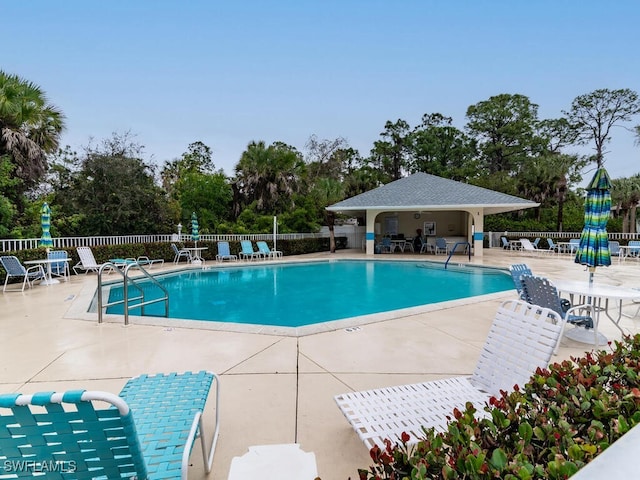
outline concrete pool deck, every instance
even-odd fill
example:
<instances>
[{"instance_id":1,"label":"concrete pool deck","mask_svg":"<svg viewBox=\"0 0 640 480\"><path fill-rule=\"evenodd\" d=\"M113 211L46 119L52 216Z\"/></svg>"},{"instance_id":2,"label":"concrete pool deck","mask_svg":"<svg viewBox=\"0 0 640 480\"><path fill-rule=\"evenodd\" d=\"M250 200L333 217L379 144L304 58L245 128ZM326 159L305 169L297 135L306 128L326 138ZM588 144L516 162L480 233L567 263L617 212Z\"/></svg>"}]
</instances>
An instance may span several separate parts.
<instances>
[{"instance_id":1,"label":"concrete pool deck","mask_svg":"<svg viewBox=\"0 0 640 480\"><path fill-rule=\"evenodd\" d=\"M244 455L249 446L298 442L304 451L315 453L319 476L324 480L357 478L357 469L370 466L368 450L352 430L333 401L333 395L349 391L423 381L471 373L500 300L516 298L515 290L480 301L449 302L443 309L411 314L353 328L344 328L297 337L273 335L266 332L234 332L163 326L136 325L133 317L129 326L68 318L77 298L96 285L96 275L73 276L70 281L48 287L38 286L24 292L7 292L0 296L0 393L62 390L80 388L118 392L129 378L138 374L205 369L219 373L221 380L221 430L212 475L204 476L200 452L193 452L190 479L227 479L232 457ZM516 263L527 263L535 273L553 279L586 280L588 273L569 256L534 256L498 249L485 249L483 258L472 258L472 263L503 267ZM635 261L620 263L614 258L612 266L596 269L595 282L640 288L640 265ZM564 339L555 361L582 354L590 346ZM364 258L360 250L342 250L333 255L324 253L294 258ZM603 316L599 330L610 339L620 339L620 332ZM443 256L398 253L375 257L445 260ZM620 324L631 333L639 332L636 321L626 318ZM637 307L629 305L624 310L633 314Z\"/></svg>"}]
</instances>

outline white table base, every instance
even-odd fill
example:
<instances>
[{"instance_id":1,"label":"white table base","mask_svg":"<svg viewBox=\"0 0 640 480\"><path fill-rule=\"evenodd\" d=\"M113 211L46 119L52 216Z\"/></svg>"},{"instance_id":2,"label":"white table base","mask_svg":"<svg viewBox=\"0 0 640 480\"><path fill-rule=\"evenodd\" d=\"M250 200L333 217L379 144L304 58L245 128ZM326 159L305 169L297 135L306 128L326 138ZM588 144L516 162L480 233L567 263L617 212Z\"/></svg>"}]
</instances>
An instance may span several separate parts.
<instances>
[{"instance_id":1,"label":"white table base","mask_svg":"<svg viewBox=\"0 0 640 480\"><path fill-rule=\"evenodd\" d=\"M599 332L597 334L597 344L596 341L596 335L594 335L594 329L587 329L583 327L567 327L564 333L564 337L578 342L592 345L601 346L607 345L608 339L604 335Z\"/></svg>"},{"instance_id":2,"label":"white table base","mask_svg":"<svg viewBox=\"0 0 640 480\"><path fill-rule=\"evenodd\" d=\"M249 452L242 456L233 458L231 464L228 480L243 480L250 479L273 480L312 480L317 477L317 470L315 454L311 452L307 453L301 450L299 444L282 444L278 445L249 446Z\"/></svg>"}]
</instances>

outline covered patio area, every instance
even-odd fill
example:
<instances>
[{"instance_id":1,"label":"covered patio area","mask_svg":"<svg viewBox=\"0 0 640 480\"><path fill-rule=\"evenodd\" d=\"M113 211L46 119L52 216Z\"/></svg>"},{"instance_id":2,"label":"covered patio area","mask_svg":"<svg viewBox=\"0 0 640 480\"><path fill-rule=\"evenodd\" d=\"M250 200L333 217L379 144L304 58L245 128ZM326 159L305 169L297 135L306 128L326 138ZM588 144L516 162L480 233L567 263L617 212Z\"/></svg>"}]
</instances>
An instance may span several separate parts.
<instances>
[{"instance_id":1,"label":"covered patio area","mask_svg":"<svg viewBox=\"0 0 640 480\"><path fill-rule=\"evenodd\" d=\"M444 237L451 242L460 241L470 243L474 256L483 256L484 218L487 215L537 207L538 203L468 184L420 172L395 181L327 207L327 210L356 216L361 215L366 216L366 255L374 254L376 245L383 236L401 235L405 238L414 236L419 228L428 243L435 243L436 237Z\"/></svg>"}]
</instances>

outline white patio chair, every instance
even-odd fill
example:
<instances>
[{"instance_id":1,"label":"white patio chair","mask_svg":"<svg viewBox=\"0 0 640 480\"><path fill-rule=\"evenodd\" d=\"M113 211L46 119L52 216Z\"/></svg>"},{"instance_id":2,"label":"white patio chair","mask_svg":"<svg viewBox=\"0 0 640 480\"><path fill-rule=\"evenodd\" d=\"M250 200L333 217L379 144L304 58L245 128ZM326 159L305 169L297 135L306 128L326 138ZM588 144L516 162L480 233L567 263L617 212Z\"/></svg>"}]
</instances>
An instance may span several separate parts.
<instances>
[{"instance_id":1,"label":"white patio chair","mask_svg":"<svg viewBox=\"0 0 640 480\"><path fill-rule=\"evenodd\" d=\"M550 309L538 307L519 300L510 300L500 304L474 372L470 377L457 377L421 383L336 395L335 400L342 412L368 448L378 445L383 447L385 438L396 442L404 431L411 436L409 443L416 443L423 433L423 428L433 427L438 431L446 430L448 423L447 417L452 417L454 408L463 409L467 402L472 402L478 411L477 416L487 415L483 408L491 396L498 396L501 390L511 391L515 385L523 386L538 367L544 368L548 366L562 329L562 318Z\"/></svg>"},{"instance_id":2,"label":"white patio chair","mask_svg":"<svg viewBox=\"0 0 640 480\"><path fill-rule=\"evenodd\" d=\"M191 263L193 259L191 252L187 249L183 249L185 248L179 249L174 242L173 244L172 242L171 247L174 253L174 258L173 263L175 264L179 263L179 262L181 258L185 258L187 261L187 263Z\"/></svg>"}]
</instances>

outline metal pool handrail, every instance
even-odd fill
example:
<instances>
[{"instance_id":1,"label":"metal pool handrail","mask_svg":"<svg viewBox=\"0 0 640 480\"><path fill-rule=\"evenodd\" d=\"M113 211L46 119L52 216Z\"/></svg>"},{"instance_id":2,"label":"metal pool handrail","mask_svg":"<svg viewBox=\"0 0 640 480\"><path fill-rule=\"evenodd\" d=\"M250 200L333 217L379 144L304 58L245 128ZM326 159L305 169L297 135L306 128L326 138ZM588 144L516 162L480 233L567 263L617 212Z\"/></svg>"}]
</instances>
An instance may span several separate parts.
<instances>
[{"instance_id":1,"label":"metal pool handrail","mask_svg":"<svg viewBox=\"0 0 640 480\"><path fill-rule=\"evenodd\" d=\"M460 245L464 245L467 251L469 259L470 262L471 258L471 246L469 242L456 242L450 252L445 264L444 268L447 269L447 266L451 257L455 252L457 247Z\"/></svg>"}]
</instances>

